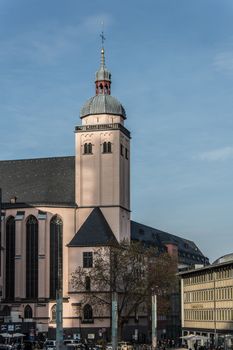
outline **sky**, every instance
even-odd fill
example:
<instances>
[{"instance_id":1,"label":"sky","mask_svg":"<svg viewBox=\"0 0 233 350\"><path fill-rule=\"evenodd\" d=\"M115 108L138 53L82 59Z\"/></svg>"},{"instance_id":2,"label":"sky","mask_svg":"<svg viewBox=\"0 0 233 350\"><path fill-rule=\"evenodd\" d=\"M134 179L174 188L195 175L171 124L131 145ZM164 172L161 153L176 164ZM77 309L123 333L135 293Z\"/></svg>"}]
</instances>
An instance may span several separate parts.
<instances>
[{"instance_id":1,"label":"sky","mask_svg":"<svg viewBox=\"0 0 233 350\"><path fill-rule=\"evenodd\" d=\"M193 240L211 261L233 251L233 47L233 0L124 0L110 1L97 0L0 0L0 160L74 155L74 126L81 124L78 113L86 100L94 95L94 75L100 64L101 33L101 23L104 22L106 62L107 68L112 72L112 93L125 107L127 114L126 126L132 133L131 166L131 186L132 220Z\"/></svg>"}]
</instances>

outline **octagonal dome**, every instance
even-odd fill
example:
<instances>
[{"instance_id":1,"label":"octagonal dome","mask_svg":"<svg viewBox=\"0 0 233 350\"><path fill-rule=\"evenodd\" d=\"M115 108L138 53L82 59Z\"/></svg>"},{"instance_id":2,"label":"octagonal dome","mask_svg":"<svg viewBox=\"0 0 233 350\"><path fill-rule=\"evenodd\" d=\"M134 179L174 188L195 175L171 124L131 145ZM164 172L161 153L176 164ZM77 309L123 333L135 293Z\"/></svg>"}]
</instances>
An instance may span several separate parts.
<instances>
[{"instance_id":1,"label":"octagonal dome","mask_svg":"<svg viewBox=\"0 0 233 350\"><path fill-rule=\"evenodd\" d=\"M105 94L101 94L93 97L88 100L83 106L80 113L80 117L82 118L89 115L105 114L109 114L121 116L126 119L126 113L124 108L121 104L117 99L110 95Z\"/></svg>"}]
</instances>

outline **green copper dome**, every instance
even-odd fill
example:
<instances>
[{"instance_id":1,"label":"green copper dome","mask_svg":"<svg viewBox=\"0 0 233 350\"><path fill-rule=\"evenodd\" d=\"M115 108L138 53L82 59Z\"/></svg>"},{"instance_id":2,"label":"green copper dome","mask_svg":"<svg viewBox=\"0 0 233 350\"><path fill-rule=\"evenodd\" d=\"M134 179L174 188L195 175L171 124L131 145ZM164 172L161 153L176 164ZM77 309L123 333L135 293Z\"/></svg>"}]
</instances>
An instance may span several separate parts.
<instances>
[{"instance_id":1,"label":"green copper dome","mask_svg":"<svg viewBox=\"0 0 233 350\"><path fill-rule=\"evenodd\" d=\"M110 95L105 94L101 94L93 97L88 100L81 109L80 116L82 118L89 115L107 114L118 115L123 116L121 117L126 118L126 113L124 108L121 104L117 99Z\"/></svg>"}]
</instances>

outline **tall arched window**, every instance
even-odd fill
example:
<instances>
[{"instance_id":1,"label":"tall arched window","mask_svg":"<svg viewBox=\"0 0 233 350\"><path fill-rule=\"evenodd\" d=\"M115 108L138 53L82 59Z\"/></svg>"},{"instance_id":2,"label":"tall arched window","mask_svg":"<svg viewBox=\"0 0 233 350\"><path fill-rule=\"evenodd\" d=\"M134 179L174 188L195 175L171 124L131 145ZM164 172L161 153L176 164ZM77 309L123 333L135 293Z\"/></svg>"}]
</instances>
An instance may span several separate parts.
<instances>
[{"instance_id":1,"label":"tall arched window","mask_svg":"<svg viewBox=\"0 0 233 350\"><path fill-rule=\"evenodd\" d=\"M26 297L30 299L33 299L38 297L38 222L37 220L34 216L30 215L28 219L26 225Z\"/></svg>"},{"instance_id":2,"label":"tall arched window","mask_svg":"<svg viewBox=\"0 0 233 350\"><path fill-rule=\"evenodd\" d=\"M51 320L52 322L56 322L56 304L52 306L51 309Z\"/></svg>"},{"instance_id":3,"label":"tall arched window","mask_svg":"<svg viewBox=\"0 0 233 350\"><path fill-rule=\"evenodd\" d=\"M5 295L6 299L11 300L15 299L14 298L15 290L15 222L14 217L9 217L6 223L6 265L5 288Z\"/></svg>"},{"instance_id":4,"label":"tall arched window","mask_svg":"<svg viewBox=\"0 0 233 350\"><path fill-rule=\"evenodd\" d=\"M63 256L62 252L63 242L63 223L61 219L61 218L56 215L51 219L50 224L50 298L55 300L56 296L56 291L60 289L62 286L62 280L63 268L62 270L63 262Z\"/></svg>"},{"instance_id":5,"label":"tall arched window","mask_svg":"<svg viewBox=\"0 0 233 350\"><path fill-rule=\"evenodd\" d=\"M87 304L86 304L83 309L83 311L84 323L85 321L89 322L87 321L92 321L93 319L93 311L91 305Z\"/></svg>"},{"instance_id":6,"label":"tall arched window","mask_svg":"<svg viewBox=\"0 0 233 350\"><path fill-rule=\"evenodd\" d=\"M27 319L32 319L33 316L32 311L32 307L31 309L30 305L27 305L24 310L24 318Z\"/></svg>"}]
</instances>

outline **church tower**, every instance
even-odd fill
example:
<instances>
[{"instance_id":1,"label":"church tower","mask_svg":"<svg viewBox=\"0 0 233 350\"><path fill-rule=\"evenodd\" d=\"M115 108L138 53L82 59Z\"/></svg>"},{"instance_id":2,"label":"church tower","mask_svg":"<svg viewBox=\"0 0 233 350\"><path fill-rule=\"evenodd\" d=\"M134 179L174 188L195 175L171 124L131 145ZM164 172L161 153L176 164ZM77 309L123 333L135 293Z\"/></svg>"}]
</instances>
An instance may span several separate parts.
<instances>
[{"instance_id":1,"label":"church tower","mask_svg":"<svg viewBox=\"0 0 233 350\"><path fill-rule=\"evenodd\" d=\"M102 46L100 69L96 72L95 87L95 96L89 99L84 105L81 110L80 117L83 125L75 127L76 147L76 202L78 207L77 214L77 231L89 216L93 209L99 208L115 236L118 241L125 239L130 239L130 133L124 126L124 122L126 118L125 110L119 101L111 95L111 74L107 69L105 63L105 52Z\"/></svg>"}]
</instances>

